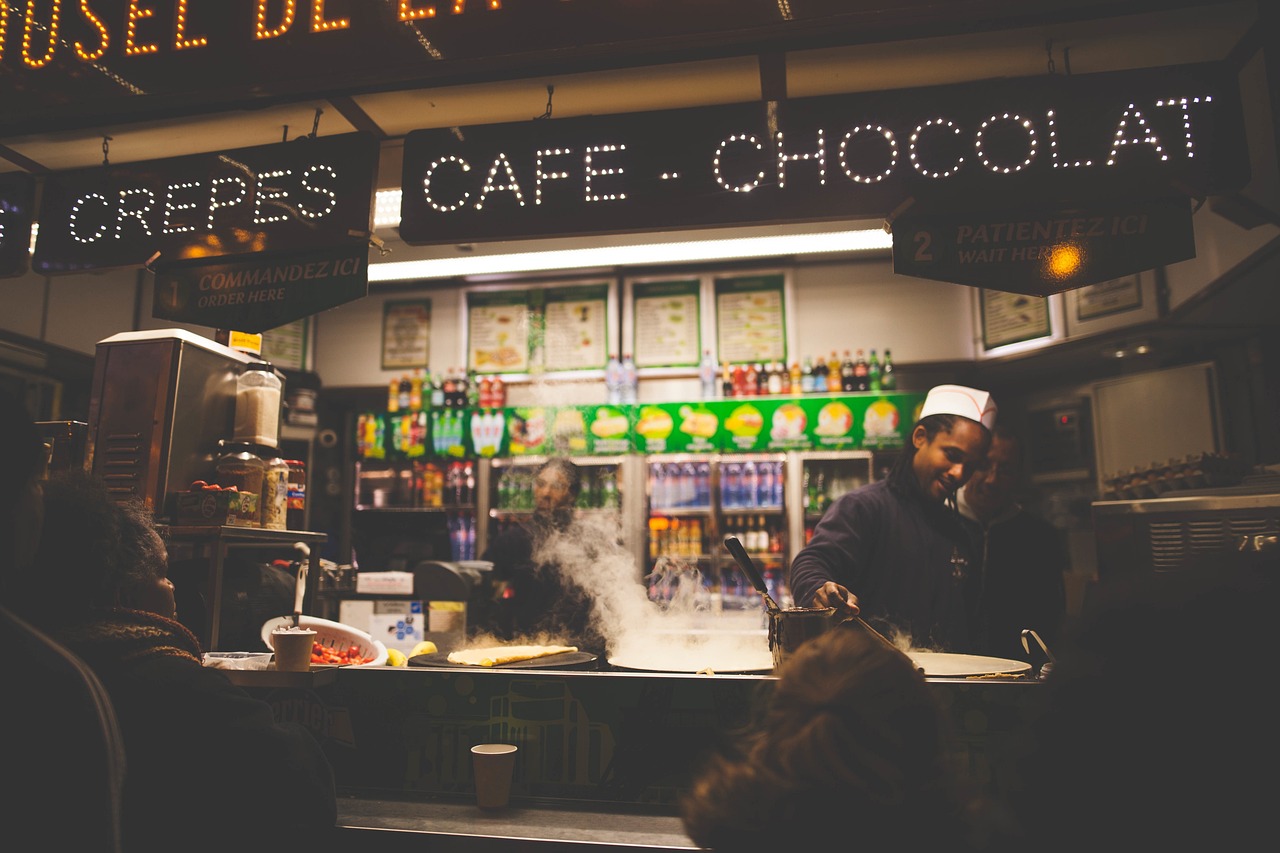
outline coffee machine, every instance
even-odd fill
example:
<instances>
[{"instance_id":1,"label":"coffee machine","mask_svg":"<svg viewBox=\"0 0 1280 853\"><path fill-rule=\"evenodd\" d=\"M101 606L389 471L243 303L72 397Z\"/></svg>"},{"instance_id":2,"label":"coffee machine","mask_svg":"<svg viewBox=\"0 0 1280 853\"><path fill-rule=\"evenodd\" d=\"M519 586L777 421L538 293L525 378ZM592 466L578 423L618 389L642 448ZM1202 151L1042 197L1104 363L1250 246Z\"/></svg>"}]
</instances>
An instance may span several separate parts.
<instances>
[{"instance_id":1,"label":"coffee machine","mask_svg":"<svg viewBox=\"0 0 1280 853\"><path fill-rule=\"evenodd\" d=\"M97 343L88 421L88 436L85 467L104 481L116 499L140 498L160 521L172 516L175 494L197 479L212 481L218 441L233 435L238 377L256 360L239 351L179 328L119 333Z\"/></svg>"}]
</instances>

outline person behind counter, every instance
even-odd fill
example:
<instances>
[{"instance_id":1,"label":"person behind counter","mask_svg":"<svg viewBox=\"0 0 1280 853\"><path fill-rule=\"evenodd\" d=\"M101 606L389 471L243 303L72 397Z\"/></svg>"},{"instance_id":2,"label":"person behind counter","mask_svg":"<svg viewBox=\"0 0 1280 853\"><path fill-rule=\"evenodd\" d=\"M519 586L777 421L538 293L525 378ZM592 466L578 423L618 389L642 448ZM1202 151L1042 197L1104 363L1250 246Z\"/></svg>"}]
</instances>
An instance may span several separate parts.
<instances>
[{"instance_id":1,"label":"person behind counter","mask_svg":"<svg viewBox=\"0 0 1280 853\"><path fill-rule=\"evenodd\" d=\"M953 733L924 678L907 655L888 646L865 630L841 629L828 631L804 643L781 667L760 718L742 737L710 753L695 769L689 792L680 802L681 819L689 836L697 845L725 853L770 850L819 850L850 845L860 850L969 850L996 834L981 799L974 796L952 759Z\"/></svg>"},{"instance_id":2,"label":"person behind counter","mask_svg":"<svg viewBox=\"0 0 1280 853\"><path fill-rule=\"evenodd\" d=\"M1021 444L1017 435L1003 424L994 428L987 459L958 494L958 506L962 515L975 523L981 545L981 587L979 597L977 651L994 657L1022 659L1021 635L1024 629L1034 630L1051 650L1060 637L1066 611L1065 574L1070 564L1062 535L1053 525L1023 508L1016 499L1021 475Z\"/></svg>"},{"instance_id":3,"label":"person behind counter","mask_svg":"<svg viewBox=\"0 0 1280 853\"><path fill-rule=\"evenodd\" d=\"M175 619L173 584L167 579L166 549L147 510L138 502L114 502L100 481L77 472L56 477L45 484L45 522L33 571L24 575L14 602L30 620L79 654L104 682L120 720L128 762L123 821L124 848L132 853L245 850L277 851L323 843L337 820L333 771L311 732L294 722L276 723L271 706L232 684L223 672L202 666L202 650L196 637Z\"/></svg>"},{"instance_id":4,"label":"person behind counter","mask_svg":"<svg viewBox=\"0 0 1280 853\"><path fill-rule=\"evenodd\" d=\"M591 625L591 596L573 578L570 568L546 557L558 539L570 534L575 505L582 486L581 470L573 462L562 457L552 457L537 468L533 481L534 511L526 523L513 526L497 535L481 557L494 564L493 575L497 590L488 625L483 626L505 640L541 636L594 653L604 653L604 640Z\"/></svg>"},{"instance_id":5,"label":"person behind counter","mask_svg":"<svg viewBox=\"0 0 1280 853\"><path fill-rule=\"evenodd\" d=\"M0 801L0 825L13 842L43 849L87 853L121 853L121 824L124 781L127 771L124 742L111 700L100 680L78 656L10 610L11 586L30 571L44 518L41 479L46 450L32 421L21 402L0 390L0 641L7 652L4 697L0 704L0 723L5 734L0 740L0 766L11 783Z\"/></svg>"},{"instance_id":6,"label":"person behind counter","mask_svg":"<svg viewBox=\"0 0 1280 853\"><path fill-rule=\"evenodd\" d=\"M885 479L858 488L840 497L825 513L808 544L799 552L791 567L791 591L798 606L835 607L838 615L860 615L884 635L905 635L913 645L955 652L972 652L970 629L976 568L971 538L955 508L955 495L985 458L998 407L988 392L957 385L939 385L929 391L911 433L910 442Z\"/></svg>"}]
</instances>

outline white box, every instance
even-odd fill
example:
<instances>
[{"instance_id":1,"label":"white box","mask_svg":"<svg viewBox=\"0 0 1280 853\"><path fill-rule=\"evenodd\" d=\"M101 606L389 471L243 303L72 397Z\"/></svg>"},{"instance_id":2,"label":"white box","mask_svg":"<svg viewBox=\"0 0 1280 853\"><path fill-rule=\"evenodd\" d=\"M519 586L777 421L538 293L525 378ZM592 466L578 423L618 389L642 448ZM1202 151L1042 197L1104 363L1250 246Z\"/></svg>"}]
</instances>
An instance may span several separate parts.
<instances>
[{"instance_id":1,"label":"white box","mask_svg":"<svg viewBox=\"0 0 1280 853\"><path fill-rule=\"evenodd\" d=\"M384 572L357 572L356 579L356 593L363 594L413 595L413 574L408 572L386 571Z\"/></svg>"}]
</instances>

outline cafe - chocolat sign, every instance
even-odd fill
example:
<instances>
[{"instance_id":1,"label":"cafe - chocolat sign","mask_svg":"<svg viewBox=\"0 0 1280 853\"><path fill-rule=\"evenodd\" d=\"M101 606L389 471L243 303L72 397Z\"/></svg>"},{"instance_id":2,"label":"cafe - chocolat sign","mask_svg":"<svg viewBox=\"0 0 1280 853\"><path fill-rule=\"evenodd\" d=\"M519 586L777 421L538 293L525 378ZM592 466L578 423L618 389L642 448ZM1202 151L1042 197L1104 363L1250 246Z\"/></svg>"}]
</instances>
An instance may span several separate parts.
<instances>
[{"instance_id":1,"label":"cafe - chocolat sign","mask_svg":"<svg viewBox=\"0 0 1280 853\"><path fill-rule=\"evenodd\" d=\"M44 180L39 217L40 226L32 266L38 273L54 275L106 268L202 259L208 260L259 252L302 252L339 246L368 246L380 143L371 133L352 133L325 137L307 137L270 145L57 173Z\"/></svg>"},{"instance_id":2,"label":"cafe - chocolat sign","mask_svg":"<svg viewBox=\"0 0 1280 853\"><path fill-rule=\"evenodd\" d=\"M1241 188L1250 177L1236 70L1216 63L1087 75L1051 75L946 86L782 100L772 118L764 102L618 115L538 119L515 123L414 131L405 138L400 236L415 245L888 216L909 201L925 202L933 209L1011 209L1127 199L1165 198L1176 192L1201 196Z\"/></svg>"}]
</instances>

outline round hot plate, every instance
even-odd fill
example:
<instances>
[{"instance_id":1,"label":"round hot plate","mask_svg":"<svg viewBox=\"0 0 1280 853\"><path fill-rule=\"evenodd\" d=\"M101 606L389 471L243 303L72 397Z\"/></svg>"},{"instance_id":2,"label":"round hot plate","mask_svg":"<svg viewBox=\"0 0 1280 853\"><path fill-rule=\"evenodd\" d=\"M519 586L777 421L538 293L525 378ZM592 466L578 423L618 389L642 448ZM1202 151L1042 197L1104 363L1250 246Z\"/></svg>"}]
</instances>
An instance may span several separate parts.
<instances>
[{"instance_id":1,"label":"round hot plate","mask_svg":"<svg viewBox=\"0 0 1280 853\"><path fill-rule=\"evenodd\" d=\"M482 667L453 663L448 660L448 653L440 652L413 656L408 659L408 665L415 666L478 670L539 669L593 669L598 656L587 652L575 651L495 665L491 667Z\"/></svg>"}]
</instances>

